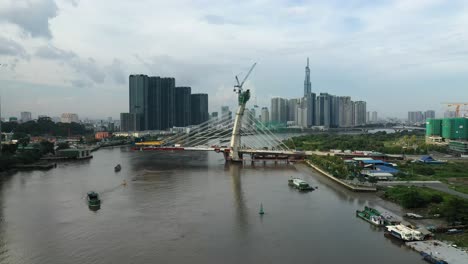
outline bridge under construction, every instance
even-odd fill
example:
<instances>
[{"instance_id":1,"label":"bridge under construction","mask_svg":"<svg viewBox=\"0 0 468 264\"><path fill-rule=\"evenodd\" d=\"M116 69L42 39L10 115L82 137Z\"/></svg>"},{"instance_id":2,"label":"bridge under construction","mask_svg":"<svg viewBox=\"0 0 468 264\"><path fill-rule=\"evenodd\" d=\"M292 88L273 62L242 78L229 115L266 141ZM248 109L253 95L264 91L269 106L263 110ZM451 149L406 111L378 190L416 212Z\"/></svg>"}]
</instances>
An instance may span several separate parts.
<instances>
[{"instance_id":1,"label":"bridge under construction","mask_svg":"<svg viewBox=\"0 0 468 264\"><path fill-rule=\"evenodd\" d=\"M243 85L254 68L256 64L253 64L241 83L236 75L237 84L234 87L234 91L237 95L238 99L238 106L234 120L227 116L223 116L219 119L211 119L203 123L176 134L164 139L159 146L154 146L141 144L133 148L134 150L147 151L213 151L223 154L226 161L235 162L254 161L279 160L293 161L305 159L305 152L301 151L292 150L283 142L284 140L270 130L254 116L245 113L246 105L250 98L250 89L243 90ZM245 157L250 155L250 160Z\"/></svg>"}]
</instances>

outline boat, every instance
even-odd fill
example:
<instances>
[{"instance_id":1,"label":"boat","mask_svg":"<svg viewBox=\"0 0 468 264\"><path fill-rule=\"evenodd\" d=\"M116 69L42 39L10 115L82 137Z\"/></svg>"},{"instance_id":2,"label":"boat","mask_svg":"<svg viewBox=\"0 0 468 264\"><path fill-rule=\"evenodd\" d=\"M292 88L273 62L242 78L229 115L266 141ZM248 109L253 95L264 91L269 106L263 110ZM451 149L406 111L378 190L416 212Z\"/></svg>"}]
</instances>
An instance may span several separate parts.
<instances>
[{"instance_id":1,"label":"boat","mask_svg":"<svg viewBox=\"0 0 468 264\"><path fill-rule=\"evenodd\" d=\"M121 170L121 166L119 163L116 167L115 165L114 171L115 169L115 172L119 172Z\"/></svg>"},{"instance_id":2,"label":"boat","mask_svg":"<svg viewBox=\"0 0 468 264\"><path fill-rule=\"evenodd\" d=\"M429 254L425 252L422 252L420 253L424 260L430 263L437 264L447 264L449 263L443 260L439 259L431 254Z\"/></svg>"},{"instance_id":3,"label":"boat","mask_svg":"<svg viewBox=\"0 0 468 264\"><path fill-rule=\"evenodd\" d=\"M406 242L413 241L420 241L424 240L424 235L419 231L410 228L404 225L400 224L398 225L392 225L386 226L386 230L385 234Z\"/></svg>"},{"instance_id":4,"label":"boat","mask_svg":"<svg viewBox=\"0 0 468 264\"><path fill-rule=\"evenodd\" d=\"M99 197L99 194L93 191L91 191L87 193L87 197L88 205L90 208L99 208L101 203L101 201Z\"/></svg>"},{"instance_id":5,"label":"boat","mask_svg":"<svg viewBox=\"0 0 468 264\"><path fill-rule=\"evenodd\" d=\"M288 181L288 185L293 187L301 191L311 191L315 189L307 183L303 180L299 178L290 178Z\"/></svg>"},{"instance_id":6,"label":"boat","mask_svg":"<svg viewBox=\"0 0 468 264\"><path fill-rule=\"evenodd\" d=\"M363 211L359 211L361 210L356 210L356 216L374 225L382 227L388 224L390 224L389 223L381 213L377 210L373 208L365 206Z\"/></svg>"},{"instance_id":7,"label":"boat","mask_svg":"<svg viewBox=\"0 0 468 264\"><path fill-rule=\"evenodd\" d=\"M264 215L263 205L261 202L259 213L260 215Z\"/></svg>"}]
</instances>

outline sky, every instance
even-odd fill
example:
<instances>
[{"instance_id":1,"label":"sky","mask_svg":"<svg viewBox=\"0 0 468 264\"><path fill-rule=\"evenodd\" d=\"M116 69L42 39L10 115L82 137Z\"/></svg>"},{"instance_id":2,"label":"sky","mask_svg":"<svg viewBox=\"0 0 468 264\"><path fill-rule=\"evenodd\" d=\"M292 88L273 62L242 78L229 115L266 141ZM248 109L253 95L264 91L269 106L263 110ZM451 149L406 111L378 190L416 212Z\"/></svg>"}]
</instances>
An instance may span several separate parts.
<instances>
[{"instance_id":1,"label":"sky","mask_svg":"<svg viewBox=\"0 0 468 264\"><path fill-rule=\"evenodd\" d=\"M275 96L297 98L303 95L305 58L310 57L312 92L326 92L366 101L368 111L377 111L380 117L407 117L407 111L434 109L440 117L446 108L441 102L468 102L468 1L420 0L330 0L326 1L288 0L239 0L235 1L181 0L162 1L150 0L0 0L0 90L3 117L18 116L21 111L31 111L34 117L38 115L60 116L64 112L78 113L81 118L118 118L120 112L128 112L128 75L137 73L176 78L176 86L192 86L192 93L209 93L209 111L220 111L221 105L236 106L236 96L232 90L236 75L243 76L255 61L257 65L244 87L252 90L251 108L253 104L270 107L270 99Z\"/></svg>"}]
</instances>

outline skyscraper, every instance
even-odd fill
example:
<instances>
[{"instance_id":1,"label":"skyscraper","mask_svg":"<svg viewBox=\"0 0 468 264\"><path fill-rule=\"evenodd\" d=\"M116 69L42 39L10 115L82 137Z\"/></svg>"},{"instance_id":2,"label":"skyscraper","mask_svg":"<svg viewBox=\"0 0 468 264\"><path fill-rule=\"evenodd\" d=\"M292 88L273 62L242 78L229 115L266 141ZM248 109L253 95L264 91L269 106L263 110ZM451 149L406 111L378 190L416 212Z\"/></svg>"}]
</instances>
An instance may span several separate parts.
<instances>
[{"instance_id":1,"label":"skyscraper","mask_svg":"<svg viewBox=\"0 0 468 264\"><path fill-rule=\"evenodd\" d=\"M338 99L338 119L339 127L352 127L353 125L353 103L350 96L339 96Z\"/></svg>"},{"instance_id":2,"label":"skyscraper","mask_svg":"<svg viewBox=\"0 0 468 264\"><path fill-rule=\"evenodd\" d=\"M161 129L165 130L174 126L175 116L175 96L174 92L175 86L175 78L161 78L161 102L160 100L162 110L161 121ZM208 118L208 109L206 109L206 121ZM206 99L206 107L208 107L208 102Z\"/></svg>"},{"instance_id":3,"label":"skyscraper","mask_svg":"<svg viewBox=\"0 0 468 264\"><path fill-rule=\"evenodd\" d=\"M232 120L232 113L229 109L229 106L222 106L221 109L221 119L224 120Z\"/></svg>"},{"instance_id":4,"label":"skyscraper","mask_svg":"<svg viewBox=\"0 0 468 264\"><path fill-rule=\"evenodd\" d=\"M309 58L307 58L307 66L305 68L305 72L304 89L304 97L307 97L311 92L311 88L310 73L309 62Z\"/></svg>"},{"instance_id":5,"label":"skyscraper","mask_svg":"<svg viewBox=\"0 0 468 264\"><path fill-rule=\"evenodd\" d=\"M148 95L148 76L140 74L138 75L129 75L129 113L137 114L135 122L138 124L134 127L138 127L145 130L147 121L145 119L147 111L147 102L146 102Z\"/></svg>"},{"instance_id":6,"label":"skyscraper","mask_svg":"<svg viewBox=\"0 0 468 264\"><path fill-rule=\"evenodd\" d=\"M265 124L269 123L270 119L269 118L269 112L267 107L262 107L261 114L261 121L264 125Z\"/></svg>"},{"instance_id":7,"label":"skyscraper","mask_svg":"<svg viewBox=\"0 0 468 264\"><path fill-rule=\"evenodd\" d=\"M366 117L367 113L366 106L366 102L362 101L357 101L355 102L354 103L354 125L357 126L361 126L366 124Z\"/></svg>"},{"instance_id":8,"label":"skyscraper","mask_svg":"<svg viewBox=\"0 0 468 264\"><path fill-rule=\"evenodd\" d=\"M191 123L191 88L189 87L176 87L175 90L175 126L178 127L185 127L190 125Z\"/></svg>"},{"instance_id":9,"label":"skyscraper","mask_svg":"<svg viewBox=\"0 0 468 264\"><path fill-rule=\"evenodd\" d=\"M292 99L289 99L288 102L288 116L287 120L288 122L293 121L296 126L297 123L297 109L298 105L300 102L300 98L296 99L296 98Z\"/></svg>"},{"instance_id":10,"label":"skyscraper","mask_svg":"<svg viewBox=\"0 0 468 264\"><path fill-rule=\"evenodd\" d=\"M330 94L326 93L320 93L320 94L316 99L316 125L320 126L329 127L330 127L331 121L332 101L332 97Z\"/></svg>"},{"instance_id":11,"label":"skyscraper","mask_svg":"<svg viewBox=\"0 0 468 264\"><path fill-rule=\"evenodd\" d=\"M208 94L203 94L199 93L201 94L192 94L191 97L191 121L192 125L197 125L202 123L208 121L209 116L208 111Z\"/></svg>"},{"instance_id":12,"label":"skyscraper","mask_svg":"<svg viewBox=\"0 0 468 264\"><path fill-rule=\"evenodd\" d=\"M371 112L371 122L376 123L378 122L378 115L376 111L372 111L374 112Z\"/></svg>"},{"instance_id":13,"label":"skyscraper","mask_svg":"<svg viewBox=\"0 0 468 264\"><path fill-rule=\"evenodd\" d=\"M161 117L163 115L163 111L161 103L161 77L149 77L149 82L147 90L147 96L145 99L145 103L147 107L145 108L144 121L144 129L151 130L162 130Z\"/></svg>"},{"instance_id":14,"label":"skyscraper","mask_svg":"<svg viewBox=\"0 0 468 264\"><path fill-rule=\"evenodd\" d=\"M270 121L272 122L286 124L287 122L287 112L288 100L284 98L277 97L273 97L271 100L271 114Z\"/></svg>"}]
</instances>

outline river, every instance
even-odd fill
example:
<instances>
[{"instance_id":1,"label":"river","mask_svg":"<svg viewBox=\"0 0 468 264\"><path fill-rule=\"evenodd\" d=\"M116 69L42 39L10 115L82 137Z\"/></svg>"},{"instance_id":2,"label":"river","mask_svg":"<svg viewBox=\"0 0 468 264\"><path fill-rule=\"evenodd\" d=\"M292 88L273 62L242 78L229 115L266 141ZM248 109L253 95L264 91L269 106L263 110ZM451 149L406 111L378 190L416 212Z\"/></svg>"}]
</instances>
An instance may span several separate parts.
<instances>
[{"instance_id":1,"label":"river","mask_svg":"<svg viewBox=\"0 0 468 264\"><path fill-rule=\"evenodd\" d=\"M317 174L304 165L264 164L238 166L225 164L221 154L204 152L133 152L126 147L103 149L93 153L94 158L88 161L59 163L57 168L49 171L20 172L0 179L0 263L16 264L25 263L257 263L372 263L387 264L424 263L418 254L384 237L383 232L355 217L355 211L367 204L375 207L376 199L374 194L357 194L348 191ZM290 176L302 177L319 189L308 193L300 193L286 185ZM103 201L101 209L96 212L90 211L86 204L85 195L90 189L100 193ZM120 162L122 170L115 174L113 167ZM260 203L264 205L265 215L258 215ZM120 185L125 178L128 185Z\"/></svg>"}]
</instances>

